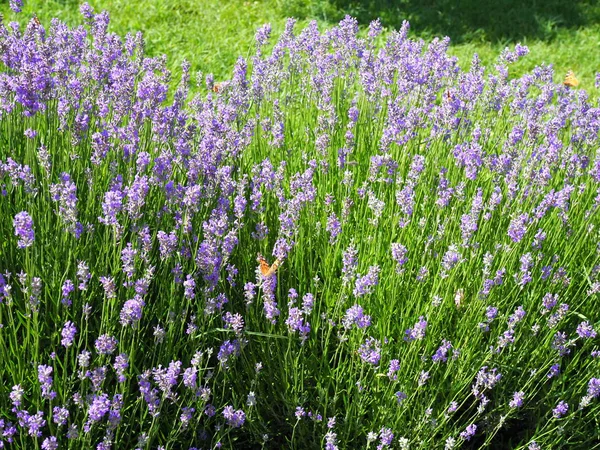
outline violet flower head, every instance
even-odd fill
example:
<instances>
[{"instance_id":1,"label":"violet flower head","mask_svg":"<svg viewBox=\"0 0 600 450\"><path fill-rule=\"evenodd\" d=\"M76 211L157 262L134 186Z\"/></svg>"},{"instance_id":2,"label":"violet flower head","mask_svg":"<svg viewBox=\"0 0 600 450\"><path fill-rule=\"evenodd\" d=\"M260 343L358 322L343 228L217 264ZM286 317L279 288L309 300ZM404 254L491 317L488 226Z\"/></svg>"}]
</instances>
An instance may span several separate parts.
<instances>
[{"instance_id":1,"label":"violet flower head","mask_svg":"<svg viewBox=\"0 0 600 450\"><path fill-rule=\"evenodd\" d=\"M358 275L356 280L354 289L353 293L355 297L359 298L372 293L374 288L378 283L379 279L380 267L376 265L370 266L368 272L364 276Z\"/></svg>"},{"instance_id":2,"label":"violet flower head","mask_svg":"<svg viewBox=\"0 0 600 450\"><path fill-rule=\"evenodd\" d=\"M560 401L557 405L553 410L553 417L558 419L564 416L568 412L569 406L565 401Z\"/></svg>"},{"instance_id":3,"label":"violet flower head","mask_svg":"<svg viewBox=\"0 0 600 450\"><path fill-rule=\"evenodd\" d=\"M346 312L342 320L342 324L345 329L350 329L354 324L358 329L363 329L371 325L371 317L365 314L363 309L360 305L356 304L349 308Z\"/></svg>"},{"instance_id":4,"label":"violet flower head","mask_svg":"<svg viewBox=\"0 0 600 450\"><path fill-rule=\"evenodd\" d=\"M72 345L77 330L75 326L71 321L67 321L64 325L61 334L62 338L61 343L64 347L68 347Z\"/></svg>"},{"instance_id":5,"label":"violet flower head","mask_svg":"<svg viewBox=\"0 0 600 450\"><path fill-rule=\"evenodd\" d=\"M461 439L468 441L475 435L477 430L477 426L474 424L470 424L472 425L467 426L465 430L462 432L460 434Z\"/></svg>"},{"instance_id":6,"label":"violet flower head","mask_svg":"<svg viewBox=\"0 0 600 450\"><path fill-rule=\"evenodd\" d=\"M113 367L117 375L117 379L119 383L125 382L127 378L125 373L129 366L128 359L128 354L123 353L116 356L114 362Z\"/></svg>"},{"instance_id":7,"label":"violet flower head","mask_svg":"<svg viewBox=\"0 0 600 450\"><path fill-rule=\"evenodd\" d=\"M38 365L38 380L40 383L43 398L52 400L56 397L57 393L54 391L52 391L52 384L53 380L52 376L53 368L52 366L42 365Z\"/></svg>"},{"instance_id":8,"label":"violet flower head","mask_svg":"<svg viewBox=\"0 0 600 450\"><path fill-rule=\"evenodd\" d=\"M422 315L412 328L406 330L404 340L408 341L421 340L425 337L427 324L427 323Z\"/></svg>"},{"instance_id":9,"label":"violet flower head","mask_svg":"<svg viewBox=\"0 0 600 450\"><path fill-rule=\"evenodd\" d=\"M400 363L398 359L394 359L390 361L390 362L387 374L388 378L392 381L397 381L398 378L397 373L399 371L400 367Z\"/></svg>"},{"instance_id":10,"label":"violet flower head","mask_svg":"<svg viewBox=\"0 0 600 450\"><path fill-rule=\"evenodd\" d=\"M391 445L394 437L394 435L391 429L383 427L380 431L379 436L380 440L380 444L378 447L378 449L389 446Z\"/></svg>"},{"instance_id":11,"label":"violet flower head","mask_svg":"<svg viewBox=\"0 0 600 450\"><path fill-rule=\"evenodd\" d=\"M107 334L99 336L95 343L95 347L98 353L102 355L108 355L113 353L116 349L118 342L116 338Z\"/></svg>"},{"instance_id":12,"label":"violet flower head","mask_svg":"<svg viewBox=\"0 0 600 450\"><path fill-rule=\"evenodd\" d=\"M54 406L52 414L53 419L52 419L54 423L60 426L63 426L67 424L67 421L69 417L69 412L67 408L58 406Z\"/></svg>"},{"instance_id":13,"label":"violet flower head","mask_svg":"<svg viewBox=\"0 0 600 450\"><path fill-rule=\"evenodd\" d=\"M580 338L585 339L593 339L597 336L597 332L595 331L593 327L588 321L584 321L579 324L576 330L576 331Z\"/></svg>"},{"instance_id":14,"label":"violet flower head","mask_svg":"<svg viewBox=\"0 0 600 450\"><path fill-rule=\"evenodd\" d=\"M552 378L560 374L560 368L559 364L555 364L550 367L549 371L546 376L548 377L546 378Z\"/></svg>"},{"instance_id":15,"label":"violet flower head","mask_svg":"<svg viewBox=\"0 0 600 450\"><path fill-rule=\"evenodd\" d=\"M227 425L228 425L234 428L239 428L244 424L246 416L243 410L236 410L231 406L229 405L224 408L223 413L223 417L225 418Z\"/></svg>"},{"instance_id":16,"label":"violet flower head","mask_svg":"<svg viewBox=\"0 0 600 450\"><path fill-rule=\"evenodd\" d=\"M41 446L42 450L56 450L58 449L58 445L57 438L53 436L50 436L43 441Z\"/></svg>"},{"instance_id":17,"label":"violet flower head","mask_svg":"<svg viewBox=\"0 0 600 450\"><path fill-rule=\"evenodd\" d=\"M381 342L372 337L368 337L364 343L359 347L358 353L361 359L365 362L375 365L379 363L381 356Z\"/></svg>"},{"instance_id":18,"label":"violet flower head","mask_svg":"<svg viewBox=\"0 0 600 450\"><path fill-rule=\"evenodd\" d=\"M529 218L528 214L522 214L511 221L507 232L512 241L516 243L520 242L523 238L526 232L528 223L529 223Z\"/></svg>"},{"instance_id":19,"label":"violet flower head","mask_svg":"<svg viewBox=\"0 0 600 450\"><path fill-rule=\"evenodd\" d=\"M403 267L409 259L405 257L407 253L407 248L403 245L399 243L391 243L391 251L392 257L397 264L397 268L396 269L397 273L402 273L404 269Z\"/></svg>"},{"instance_id":20,"label":"violet flower head","mask_svg":"<svg viewBox=\"0 0 600 450\"><path fill-rule=\"evenodd\" d=\"M442 343L435 353L432 357L432 361L435 363L443 363L447 362L448 358L448 353L452 347L452 343L446 339L442 339Z\"/></svg>"},{"instance_id":21,"label":"violet flower head","mask_svg":"<svg viewBox=\"0 0 600 450\"><path fill-rule=\"evenodd\" d=\"M33 221L31 217L25 210L15 215L13 223L15 230L15 234L19 239L17 244L18 248L25 248L29 247L33 244L35 236L34 229L34 225Z\"/></svg>"},{"instance_id":22,"label":"violet flower head","mask_svg":"<svg viewBox=\"0 0 600 450\"><path fill-rule=\"evenodd\" d=\"M600 394L600 378L591 378L589 382L588 381L588 386L587 395L591 398L597 398Z\"/></svg>"},{"instance_id":23,"label":"violet flower head","mask_svg":"<svg viewBox=\"0 0 600 450\"><path fill-rule=\"evenodd\" d=\"M61 291L62 291L62 296L61 303L65 305L66 306L70 306L72 303L71 299L69 298L70 294L74 291L75 287L73 283L70 279L67 279L63 284Z\"/></svg>"},{"instance_id":24,"label":"violet flower head","mask_svg":"<svg viewBox=\"0 0 600 450\"><path fill-rule=\"evenodd\" d=\"M20 13L22 10L23 4L23 0L9 0L9 5L11 10L16 13Z\"/></svg>"},{"instance_id":25,"label":"violet flower head","mask_svg":"<svg viewBox=\"0 0 600 450\"><path fill-rule=\"evenodd\" d=\"M513 398L509 403L509 407L512 408L520 408L523 404L524 396L524 392L522 391L518 391L520 392L516 392L513 394Z\"/></svg>"},{"instance_id":26,"label":"violet flower head","mask_svg":"<svg viewBox=\"0 0 600 450\"><path fill-rule=\"evenodd\" d=\"M343 266L342 273L342 283L346 284L350 283L354 279L356 275L356 271L358 264L357 255L358 257L358 251L354 245L351 245L343 252L342 257Z\"/></svg>"}]
</instances>

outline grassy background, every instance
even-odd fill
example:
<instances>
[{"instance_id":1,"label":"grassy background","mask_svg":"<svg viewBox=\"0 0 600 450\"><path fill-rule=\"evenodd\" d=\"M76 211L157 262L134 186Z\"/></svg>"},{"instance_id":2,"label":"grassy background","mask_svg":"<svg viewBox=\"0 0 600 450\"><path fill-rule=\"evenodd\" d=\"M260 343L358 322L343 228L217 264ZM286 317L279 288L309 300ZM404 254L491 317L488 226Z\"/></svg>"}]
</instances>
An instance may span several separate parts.
<instances>
[{"instance_id":1,"label":"grassy background","mask_svg":"<svg viewBox=\"0 0 600 450\"><path fill-rule=\"evenodd\" d=\"M192 65L192 71L213 72L217 79L229 78L236 57L253 53L255 29L264 23L271 22L275 36L282 32L286 17L299 18L299 27L316 18L322 28L337 22L347 14L354 15L363 26L379 16L387 29L399 28L403 20L410 20L412 35L426 38L449 35L453 43L451 53L458 57L463 68L468 66L473 53L477 51L485 65L491 64L504 47L520 42L530 47L532 54L514 66L514 75L519 75L540 64L553 63L557 81L571 68L581 81L581 86L595 96L594 77L600 66L599 61L590 55L597 55L600 48L600 2L593 0L566 2L562 0L439 0L269 0L257 1L235 0L90 0L90 4L98 11L105 9L111 13L112 30L120 34L142 31L146 39L147 53L153 56L167 54L170 66L177 78L181 61L187 59ZM0 10L8 20L28 21L35 13L45 25L55 16L72 25L81 23L78 0L26 0L23 12L17 16L9 10L7 0L0 2Z\"/></svg>"}]
</instances>

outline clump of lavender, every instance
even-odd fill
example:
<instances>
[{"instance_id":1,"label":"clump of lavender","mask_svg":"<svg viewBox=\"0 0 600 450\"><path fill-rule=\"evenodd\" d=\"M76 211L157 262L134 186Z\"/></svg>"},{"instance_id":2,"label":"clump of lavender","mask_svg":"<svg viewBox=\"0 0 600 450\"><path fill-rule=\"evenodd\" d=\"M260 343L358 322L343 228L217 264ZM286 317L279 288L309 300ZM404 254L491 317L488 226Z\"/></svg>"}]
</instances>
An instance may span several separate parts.
<instances>
[{"instance_id":1,"label":"clump of lavender","mask_svg":"<svg viewBox=\"0 0 600 450\"><path fill-rule=\"evenodd\" d=\"M363 38L357 21L349 16L323 33L314 22L299 31L291 18L277 40L268 24L257 31L254 56L238 59L227 81L205 73L193 87L190 62L172 72L164 57L147 57L141 35L119 36L109 31L109 15L82 4L82 26L71 28L57 19L47 28L34 18L23 30L16 23L0 24L0 120L8 142L0 148L0 231L17 236L18 251L0 240L0 343L5 343L5 374L16 384L0 403L0 446L40 446L46 450L81 439L98 450L136 440L139 448L165 445L163 429L174 429L168 440L175 448L191 438L198 447L224 447L234 442L253 447L277 445L280 440L297 446L317 435L327 449L376 444L377 448L454 447L476 443L476 432L522 414L526 399L541 386L549 398L565 398L559 404L528 410L527 428L516 446L540 448L531 441L574 435L591 439L600 386L593 369L598 356L595 301L600 289L597 213L600 206L600 124L597 101L581 90L556 83L551 66L540 66L520 77L512 76L511 64L528 53L522 45L503 51L493 67L486 69L476 55L465 72L448 52L449 39L411 40L408 22L394 32L373 21ZM277 271L259 271L250 256L260 251L279 259ZM564 382L568 379L582 420L559 420L569 414ZM325 427L318 411L336 411ZM292 427L273 427L291 419ZM499 434L489 433L492 448ZM559 293L573 302L560 303Z\"/></svg>"}]
</instances>

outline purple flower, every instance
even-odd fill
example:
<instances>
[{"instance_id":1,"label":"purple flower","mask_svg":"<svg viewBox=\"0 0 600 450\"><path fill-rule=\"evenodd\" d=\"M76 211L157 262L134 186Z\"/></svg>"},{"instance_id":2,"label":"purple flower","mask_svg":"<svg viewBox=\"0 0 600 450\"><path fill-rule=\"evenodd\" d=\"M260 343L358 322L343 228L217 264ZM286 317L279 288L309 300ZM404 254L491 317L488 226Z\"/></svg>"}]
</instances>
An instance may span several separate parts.
<instances>
[{"instance_id":1,"label":"purple flower","mask_svg":"<svg viewBox=\"0 0 600 450\"><path fill-rule=\"evenodd\" d=\"M523 405L524 393L523 391L518 391L520 392L516 392L513 394L513 398L509 403L510 408L519 408Z\"/></svg>"},{"instance_id":2,"label":"purple flower","mask_svg":"<svg viewBox=\"0 0 600 450\"><path fill-rule=\"evenodd\" d=\"M400 404L409 397L404 393L405 392L399 391L395 393L396 399L398 404Z\"/></svg>"},{"instance_id":3,"label":"purple flower","mask_svg":"<svg viewBox=\"0 0 600 450\"><path fill-rule=\"evenodd\" d=\"M497 308L493 306L489 306L486 310L486 320L487 318L488 322L492 322L494 320L498 313L498 308Z\"/></svg>"},{"instance_id":4,"label":"purple flower","mask_svg":"<svg viewBox=\"0 0 600 450\"><path fill-rule=\"evenodd\" d=\"M186 429L193 417L194 411L195 413L195 408L191 407L182 407L182 412L180 416L181 425L182 429Z\"/></svg>"},{"instance_id":5,"label":"purple flower","mask_svg":"<svg viewBox=\"0 0 600 450\"><path fill-rule=\"evenodd\" d=\"M99 422L104 416L108 414L111 404L110 400L107 394L104 393L99 395L93 395L89 408L88 413L88 420L84 427L84 431L88 432L91 428L91 425L95 422Z\"/></svg>"},{"instance_id":6,"label":"purple flower","mask_svg":"<svg viewBox=\"0 0 600 450\"><path fill-rule=\"evenodd\" d=\"M476 434L477 426L474 424L470 424L472 425L467 426L465 430L464 431L460 433L460 438L464 440L468 441Z\"/></svg>"},{"instance_id":7,"label":"purple flower","mask_svg":"<svg viewBox=\"0 0 600 450\"><path fill-rule=\"evenodd\" d=\"M548 373L547 374L547 378L552 378L560 374L560 368L559 364L555 364L551 366Z\"/></svg>"},{"instance_id":8,"label":"purple flower","mask_svg":"<svg viewBox=\"0 0 600 450\"><path fill-rule=\"evenodd\" d=\"M154 379L165 398L175 399L176 394L172 390L177 384L182 365L181 361L170 361L168 368L164 368L160 365L152 371Z\"/></svg>"},{"instance_id":9,"label":"purple flower","mask_svg":"<svg viewBox=\"0 0 600 450\"><path fill-rule=\"evenodd\" d=\"M9 395L9 397L14 406L18 408L21 404L23 398L24 392L24 391L20 384L14 386L13 387Z\"/></svg>"},{"instance_id":10,"label":"purple flower","mask_svg":"<svg viewBox=\"0 0 600 450\"><path fill-rule=\"evenodd\" d=\"M555 294L548 293L543 297L542 302L544 307L546 311L542 310L541 314L545 314L549 311L552 310L557 303L558 301L558 296Z\"/></svg>"},{"instance_id":11,"label":"purple flower","mask_svg":"<svg viewBox=\"0 0 600 450\"><path fill-rule=\"evenodd\" d=\"M579 324L576 331L579 336L583 339L592 339L594 338L598 335L592 326L588 321L584 321Z\"/></svg>"},{"instance_id":12,"label":"purple flower","mask_svg":"<svg viewBox=\"0 0 600 450\"><path fill-rule=\"evenodd\" d=\"M427 324L423 316L420 316L418 322L413 326L415 327L405 330L405 335L404 339L407 341L421 340L425 337Z\"/></svg>"},{"instance_id":13,"label":"purple flower","mask_svg":"<svg viewBox=\"0 0 600 450\"><path fill-rule=\"evenodd\" d=\"M518 306L514 313L509 317L508 322L508 328L513 329L516 324L523 320L526 315L526 311L524 310L522 306Z\"/></svg>"},{"instance_id":14,"label":"purple flower","mask_svg":"<svg viewBox=\"0 0 600 450\"><path fill-rule=\"evenodd\" d=\"M372 293L373 289L378 283L378 279L380 270L379 266L370 266L368 272L364 276L358 275L356 281L353 293L355 297L359 298Z\"/></svg>"},{"instance_id":15,"label":"purple flower","mask_svg":"<svg viewBox=\"0 0 600 450\"><path fill-rule=\"evenodd\" d=\"M22 9L23 5L23 0L9 0L9 5L11 10L12 10L16 13L20 13Z\"/></svg>"},{"instance_id":16,"label":"purple flower","mask_svg":"<svg viewBox=\"0 0 600 450\"><path fill-rule=\"evenodd\" d=\"M64 347L68 347L72 345L77 330L75 326L71 321L67 321L64 326L61 333L62 338L61 343Z\"/></svg>"},{"instance_id":17,"label":"purple flower","mask_svg":"<svg viewBox=\"0 0 600 450\"><path fill-rule=\"evenodd\" d=\"M145 303L140 295L135 295L133 299L127 300L124 304L122 309L120 313L120 322L122 326L126 326L130 324L134 327L141 320L142 314L142 310L145 305Z\"/></svg>"},{"instance_id":18,"label":"purple flower","mask_svg":"<svg viewBox=\"0 0 600 450\"><path fill-rule=\"evenodd\" d=\"M408 260L406 257L407 252L407 248L403 245L398 243L391 243L391 251L392 257L397 264L396 273L403 273L403 267Z\"/></svg>"},{"instance_id":19,"label":"purple flower","mask_svg":"<svg viewBox=\"0 0 600 450\"><path fill-rule=\"evenodd\" d=\"M227 311L223 317L223 321L225 322L225 327L232 329L238 336L243 331L244 325L244 319L239 313L233 314Z\"/></svg>"},{"instance_id":20,"label":"purple flower","mask_svg":"<svg viewBox=\"0 0 600 450\"><path fill-rule=\"evenodd\" d=\"M241 410L236 410L235 412L232 406L228 405L223 409L223 415L226 421L227 425L228 425L234 428L239 428L244 424L245 420L245 413Z\"/></svg>"},{"instance_id":21,"label":"purple flower","mask_svg":"<svg viewBox=\"0 0 600 450\"><path fill-rule=\"evenodd\" d=\"M117 355L114 362L113 367L117 375L117 380L121 383L125 382L127 378L125 374L126 371L129 366L128 361L128 355L124 353L120 353L122 354Z\"/></svg>"},{"instance_id":22,"label":"purple flower","mask_svg":"<svg viewBox=\"0 0 600 450\"><path fill-rule=\"evenodd\" d=\"M101 276L99 280L103 287L105 295L107 299L112 299L116 298L116 288L114 280L114 278Z\"/></svg>"},{"instance_id":23,"label":"purple flower","mask_svg":"<svg viewBox=\"0 0 600 450\"><path fill-rule=\"evenodd\" d=\"M562 417L568 412L569 406L565 401L560 401L557 405L553 410L553 417L558 419Z\"/></svg>"},{"instance_id":24,"label":"purple flower","mask_svg":"<svg viewBox=\"0 0 600 450\"><path fill-rule=\"evenodd\" d=\"M43 441L41 446L42 450L57 450L58 448L58 443L56 437L52 436L50 436Z\"/></svg>"},{"instance_id":25,"label":"purple flower","mask_svg":"<svg viewBox=\"0 0 600 450\"><path fill-rule=\"evenodd\" d=\"M490 390L499 382L502 377L501 373L498 373L496 368L489 370L487 366L483 366L477 374L475 381L472 386L471 390L473 394L476 398L480 399L484 397L483 393L488 390Z\"/></svg>"},{"instance_id":26,"label":"purple flower","mask_svg":"<svg viewBox=\"0 0 600 450\"><path fill-rule=\"evenodd\" d=\"M358 264L357 257L358 251L354 245L351 245L343 252L342 257L343 266L342 273L342 280L344 284L348 284L354 279L356 275L356 271Z\"/></svg>"},{"instance_id":27,"label":"purple flower","mask_svg":"<svg viewBox=\"0 0 600 450\"><path fill-rule=\"evenodd\" d=\"M159 243L160 257L164 260L170 257L176 249L178 239L176 234L173 230L169 235L163 231L158 231L157 236Z\"/></svg>"},{"instance_id":28,"label":"purple flower","mask_svg":"<svg viewBox=\"0 0 600 450\"><path fill-rule=\"evenodd\" d=\"M265 24L256 31L255 37L257 44L257 46L261 47L261 46L265 45L269 38L271 33L271 25L269 24Z\"/></svg>"},{"instance_id":29,"label":"purple flower","mask_svg":"<svg viewBox=\"0 0 600 450\"><path fill-rule=\"evenodd\" d=\"M454 268L458 264L462 261L462 254L458 251L458 247L454 245L450 245L448 249L442 258L442 271L440 276L445 279L448 275L448 272Z\"/></svg>"},{"instance_id":30,"label":"purple flower","mask_svg":"<svg viewBox=\"0 0 600 450\"><path fill-rule=\"evenodd\" d=\"M304 314L309 314L312 312L314 305L314 298L313 294L309 293L307 293L303 296L302 300L303 310Z\"/></svg>"},{"instance_id":31,"label":"purple flower","mask_svg":"<svg viewBox=\"0 0 600 450\"><path fill-rule=\"evenodd\" d=\"M116 349L118 342L116 338L107 334L99 336L95 343L95 347L98 353L104 355L108 355L113 353Z\"/></svg>"},{"instance_id":32,"label":"purple flower","mask_svg":"<svg viewBox=\"0 0 600 450\"><path fill-rule=\"evenodd\" d=\"M19 239L17 244L18 248L25 248L29 247L33 244L35 236L33 227L34 227L33 221L29 214L25 210L15 215L13 223L15 230L15 234Z\"/></svg>"},{"instance_id":33,"label":"purple flower","mask_svg":"<svg viewBox=\"0 0 600 450\"><path fill-rule=\"evenodd\" d=\"M379 435L380 439L380 446L377 447L381 449L381 446L387 446L391 445L392 441L393 441L394 435L391 430L391 429L383 427L380 431Z\"/></svg>"},{"instance_id":34,"label":"purple flower","mask_svg":"<svg viewBox=\"0 0 600 450\"><path fill-rule=\"evenodd\" d=\"M311 329L310 324L306 321L303 320L304 313L301 309L296 307L289 308L289 316L285 323L290 331L291 332L299 332L301 336L301 340L304 342L306 340Z\"/></svg>"},{"instance_id":35,"label":"purple flower","mask_svg":"<svg viewBox=\"0 0 600 450\"><path fill-rule=\"evenodd\" d=\"M97 218L100 222L106 225L118 225L117 214L121 211L122 207L122 203L124 196L118 185L114 186L113 190L107 191L104 196L104 201L102 205L104 216Z\"/></svg>"},{"instance_id":36,"label":"purple flower","mask_svg":"<svg viewBox=\"0 0 600 450\"><path fill-rule=\"evenodd\" d=\"M42 432L41 430L46 424L46 420L42 417L44 417L44 413L42 411L38 411L35 415L31 415L26 411L19 411L17 415L19 419L19 426L27 428L29 435L38 438L42 436Z\"/></svg>"},{"instance_id":37,"label":"purple flower","mask_svg":"<svg viewBox=\"0 0 600 450\"><path fill-rule=\"evenodd\" d=\"M69 306L73 303L72 302L69 297L69 295L73 292L75 288L73 282L69 279L68 279L63 283L62 290L62 296L61 303L65 305L65 306Z\"/></svg>"},{"instance_id":38,"label":"purple flower","mask_svg":"<svg viewBox=\"0 0 600 450\"><path fill-rule=\"evenodd\" d=\"M400 363L398 359L394 359L390 361L389 368L387 374L388 378L393 381L396 381L398 378L396 372L398 372L400 368Z\"/></svg>"},{"instance_id":39,"label":"purple flower","mask_svg":"<svg viewBox=\"0 0 600 450\"><path fill-rule=\"evenodd\" d=\"M77 270L77 277L80 283L78 286L79 290L86 291L87 289L87 285L91 278L91 274L90 274L88 265L83 261L78 261Z\"/></svg>"},{"instance_id":40,"label":"purple flower","mask_svg":"<svg viewBox=\"0 0 600 450\"><path fill-rule=\"evenodd\" d=\"M221 367L227 368L230 356L238 356L240 352L240 344L238 340L231 341L227 339L221 346L218 353L217 358L220 363Z\"/></svg>"},{"instance_id":41,"label":"purple flower","mask_svg":"<svg viewBox=\"0 0 600 450\"><path fill-rule=\"evenodd\" d=\"M508 235L512 241L516 243L520 242L523 238L525 234L527 229L527 225L529 222L529 218L528 214L522 214L511 221L509 225L508 231Z\"/></svg>"},{"instance_id":42,"label":"purple flower","mask_svg":"<svg viewBox=\"0 0 600 450\"><path fill-rule=\"evenodd\" d=\"M53 408L52 417L53 415L53 422L60 426L66 425L69 416L69 412L67 408L58 406L57 406Z\"/></svg>"},{"instance_id":43,"label":"purple flower","mask_svg":"<svg viewBox=\"0 0 600 450\"><path fill-rule=\"evenodd\" d=\"M354 324L358 329L363 329L371 325L371 316L364 314L363 308L360 305L356 304L349 308L346 312L342 320L342 324L345 329L350 329Z\"/></svg>"},{"instance_id":44,"label":"purple flower","mask_svg":"<svg viewBox=\"0 0 600 450\"><path fill-rule=\"evenodd\" d=\"M452 343L449 341L444 339L442 342L441 346L437 349L435 353L432 357L432 361L435 363L440 363L440 362L444 363L447 362L448 356L448 352L452 347Z\"/></svg>"},{"instance_id":45,"label":"purple flower","mask_svg":"<svg viewBox=\"0 0 600 450\"><path fill-rule=\"evenodd\" d=\"M591 378L589 382L588 381L588 386L587 395L592 398L597 398L600 394L600 379L598 378Z\"/></svg>"},{"instance_id":46,"label":"purple flower","mask_svg":"<svg viewBox=\"0 0 600 450\"><path fill-rule=\"evenodd\" d=\"M337 238L342 231L341 224L335 213L332 212L327 220L326 229L328 233L329 231L330 237L330 243L333 244L336 242Z\"/></svg>"},{"instance_id":47,"label":"purple flower","mask_svg":"<svg viewBox=\"0 0 600 450\"><path fill-rule=\"evenodd\" d=\"M381 342L369 336L364 343L360 347L358 351L359 355L363 361L367 362L373 365L378 365L381 355Z\"/></svg>"},{"instance_id":48,"label":"purple flower","mask_svg":"<svg viewBox=\"0 0 600 450\"><path fill-rule=\"evenodd\" d=\"M52 376L53 368L52 366L42 365L38 365L38 379L41 385L42 397L46 399L54 399L57 395L55 391L52 391L52 384L53 380Z\"/></svg>"}]
</instances>

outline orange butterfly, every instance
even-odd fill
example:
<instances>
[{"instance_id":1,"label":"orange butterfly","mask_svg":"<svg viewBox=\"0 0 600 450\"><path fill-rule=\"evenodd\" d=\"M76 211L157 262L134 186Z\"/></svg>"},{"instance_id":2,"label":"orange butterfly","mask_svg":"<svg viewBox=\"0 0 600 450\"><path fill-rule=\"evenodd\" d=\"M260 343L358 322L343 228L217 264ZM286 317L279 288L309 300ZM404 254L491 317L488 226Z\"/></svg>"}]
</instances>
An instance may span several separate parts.
<instances>
[{"instance_id":1,"label":"orange butterfly","mask_svg":"<svg viewBox=\"0 0 600 450\"><path fill-rule=\"evenodd\" d=\"M223 81L221 82L217 82L213 84L212 91L216 93L221 93L229 86L230 82L228 81Z\"/></svg>"},{"instance_id":2,"label":"orange butterfly","mask_svg":"<svg viewBox=\"0 0 600 450\"><path fill-rule=\"evenodd\" d=\"M569 70L566 75L563 84L569 87L577 87L579 84L579 82L575 76L572 70Z\"/></svg>"},{"instance_id":3,"label":"orange butterfly","mask_svg":"<svg viewBox=\"0 0 600 450\"><path fill-rule=\"evenodd\" d=\"M274 275L278 268L282 262L279 258L274 261L272 265L269 265L264 257L258 253L257 258L262 276L266 278Z\"/></svg>"}]
</instances>

